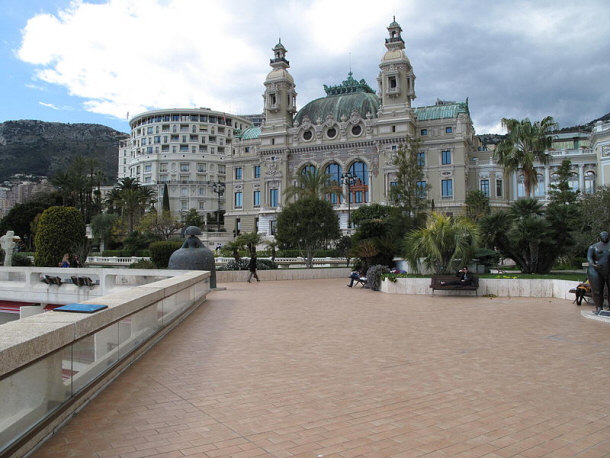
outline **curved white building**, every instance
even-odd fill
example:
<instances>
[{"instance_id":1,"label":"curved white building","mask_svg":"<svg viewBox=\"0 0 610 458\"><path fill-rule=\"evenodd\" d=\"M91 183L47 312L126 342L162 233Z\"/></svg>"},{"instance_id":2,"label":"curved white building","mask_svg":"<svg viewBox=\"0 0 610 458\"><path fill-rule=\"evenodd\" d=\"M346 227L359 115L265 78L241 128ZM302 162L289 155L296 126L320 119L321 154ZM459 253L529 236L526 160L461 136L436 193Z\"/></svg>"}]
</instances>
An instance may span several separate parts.
<instances>
[{"instance_id":1,"label":"curved white building","mask_svg":"<svg viewBox=\"0 0 610 458\"><path fill-rule=\"evenodd\" d=\"M136 115L130 121L131 137L120 144L118 178L131 177L139 179L140 183L146 186L153 186L157 194L158 208L161 208L164 185L168 185L170 208L174 216L182 215L191 209L196 209L200 215L204 216L209 213L215 213L224 202L214 191L214 183L225 183L227 159L231 157L234 136L253 125L247 118L205 108L175 108L149 111Z\"/></svg>"}]
</instances>

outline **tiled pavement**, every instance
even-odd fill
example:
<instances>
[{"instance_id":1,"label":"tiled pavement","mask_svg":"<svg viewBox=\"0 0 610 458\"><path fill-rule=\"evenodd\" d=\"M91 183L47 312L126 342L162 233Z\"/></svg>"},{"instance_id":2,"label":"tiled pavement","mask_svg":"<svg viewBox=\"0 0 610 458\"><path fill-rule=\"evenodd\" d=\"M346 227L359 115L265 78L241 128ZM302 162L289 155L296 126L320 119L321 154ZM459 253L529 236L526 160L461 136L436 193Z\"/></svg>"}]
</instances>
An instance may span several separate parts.
<instances>
[{"instance_id":1,"label":"tiled pavement","mask_svg":"<svg viewBox=\"0 0 610 458\"><path fill-rule=\"evenodd\" d=\"M509 298L399 296L346 287L344 279L226 284L227 290L210 293L208 302L121 376L33 455L37 457L91 457L196 456L211 457L296 456L307 457L514 456L591 457L610 456L610 325L581 317L579 308L566 300Z\"/></svg>"}]
</instances>

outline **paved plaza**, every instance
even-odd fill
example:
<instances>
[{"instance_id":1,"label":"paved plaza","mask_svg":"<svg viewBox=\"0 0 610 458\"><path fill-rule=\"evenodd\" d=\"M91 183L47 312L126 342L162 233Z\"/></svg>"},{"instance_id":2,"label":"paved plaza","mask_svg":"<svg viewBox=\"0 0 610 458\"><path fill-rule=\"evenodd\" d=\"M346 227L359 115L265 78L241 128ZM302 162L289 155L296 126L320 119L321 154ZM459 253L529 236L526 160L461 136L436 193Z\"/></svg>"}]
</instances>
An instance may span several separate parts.
<instances>
[{"instance_id":1,"label":"paved plaza","mask_svg":"<svg viewBox=\"0 0 610 458\"><path fill-rule=\"evenodd\" d=\"M32 456L37 457L175 457L190 456L213 457L369 457L454 456L593 457L610 456L610 324L583 318L579 307L563 299L403 296L346 287L347 280L318 280L223 284L228 289L211 293L206 303L109 386Z\"/></svg>"}]
</instances>

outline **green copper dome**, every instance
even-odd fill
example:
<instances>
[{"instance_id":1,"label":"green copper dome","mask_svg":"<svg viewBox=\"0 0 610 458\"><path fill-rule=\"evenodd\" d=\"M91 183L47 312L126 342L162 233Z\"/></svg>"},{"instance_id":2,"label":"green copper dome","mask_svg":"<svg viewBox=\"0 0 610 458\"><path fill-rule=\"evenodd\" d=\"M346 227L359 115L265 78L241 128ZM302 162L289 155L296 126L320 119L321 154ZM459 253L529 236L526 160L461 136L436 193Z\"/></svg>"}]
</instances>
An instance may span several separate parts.
<instances>
[{"instance_id":1,"label":"green copper dome","mask_svg":"<svg viewBox=\"0 0 610 458\"><path fill-rule=\"evenodd\" d=\"M347 79L340 85L328 87L329 86L323 85L328 96L311 101L300 110L295 117L295 122L302 123L304 118L307 116L311 122L316 123L318 119L325 121L328 115L332 115L335 120L339 121L345 115L348 119L352 112L356 109L363 118L369 113L374 117L377 117L377 112L380 107L380 101L372 89L368 86L364 80L357 81L352 78L352 73L350 72Z\"/></svg>"}]
</instances>

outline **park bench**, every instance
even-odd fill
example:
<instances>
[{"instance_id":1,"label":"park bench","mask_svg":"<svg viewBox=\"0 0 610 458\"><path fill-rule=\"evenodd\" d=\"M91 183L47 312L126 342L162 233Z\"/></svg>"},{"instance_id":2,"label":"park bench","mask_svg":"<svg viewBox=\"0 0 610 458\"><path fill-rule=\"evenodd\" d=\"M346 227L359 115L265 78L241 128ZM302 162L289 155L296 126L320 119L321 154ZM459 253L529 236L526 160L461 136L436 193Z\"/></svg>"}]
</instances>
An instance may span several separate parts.
<instances>
[{"instance_id":1,"label":"park bench","mask_svg":"<svg viewBox=\"0 0 610 458\"><path fill-rule=\"evenodd\" d=\"M430 289L431 287L434 293L435 290L453 290L470 291L474 291L478 296L478 291L479 281L478 277L474 276L472 278L472 282L470 285L440 284L443 282L454 282L459 279L454 275L433 275L431 279Z\"/></svg>"}]
</instances>

